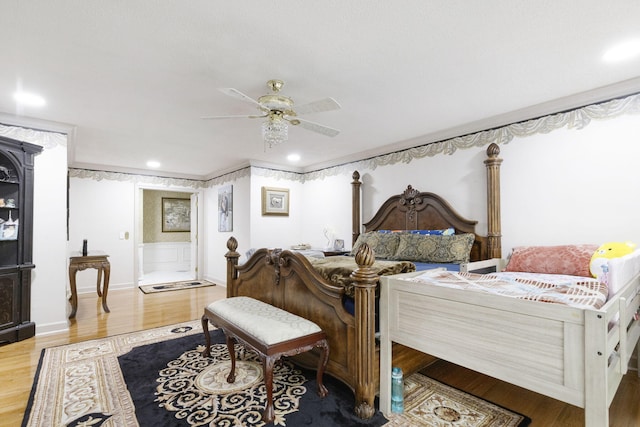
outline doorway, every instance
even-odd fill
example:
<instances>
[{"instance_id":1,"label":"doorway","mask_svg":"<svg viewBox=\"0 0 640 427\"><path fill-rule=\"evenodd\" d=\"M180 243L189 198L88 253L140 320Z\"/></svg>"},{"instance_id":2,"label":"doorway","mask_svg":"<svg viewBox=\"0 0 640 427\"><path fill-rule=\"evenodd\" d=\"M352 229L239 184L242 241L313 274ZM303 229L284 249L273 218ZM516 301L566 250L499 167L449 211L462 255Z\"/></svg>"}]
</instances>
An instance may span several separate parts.
<instances>
[{"instance_id":1,"label":"doorway","mask_svg":"<svg viewBox=\"0 0 640 427\"><path fill-rule=\"evenodd\" d=\"M136 231L137 255L135 284L142 285L194 280L198 279L199 250L198 237L198 228L199 224L198 205L199 192L188 189L181 190L173 189L144 188L140 187L137 192L136 215Z\"/></svg>"}]
</instances>

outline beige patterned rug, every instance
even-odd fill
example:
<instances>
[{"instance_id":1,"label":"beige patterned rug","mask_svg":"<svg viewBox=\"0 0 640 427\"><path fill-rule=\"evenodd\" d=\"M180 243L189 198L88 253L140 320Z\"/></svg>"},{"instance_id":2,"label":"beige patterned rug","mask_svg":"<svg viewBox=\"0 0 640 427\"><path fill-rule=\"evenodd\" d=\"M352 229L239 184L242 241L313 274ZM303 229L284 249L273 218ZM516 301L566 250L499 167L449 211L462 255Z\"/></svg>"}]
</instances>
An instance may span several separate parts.
<instances>
[{"instance_id":1,"label":"beige patterned rug","mask_svg":"<svg viewBox=\"0 0 640 427\"><path fill-rule=\"evenodd\" d=\"M184 281L165 283L144 285L140 285L139 288L142 292L146 294L160 292L188 289L211 286L216 286L216 284L205 280L191 280L187 281Z\"/></svg>"},{"instance_id":2,"label":"beige patterned rug","mask_svg":"<svg viewBox=\"0 0 640 427\"><path fill-rule=\"evenodd\" d=\"M225 380L230 366L222 331L212 331L212 358L201 357L203 339L200 321L190 322L51 348L43 350L31 396L22 427L79 426L263 426L260 416L264 405L264 388L261 365L256 355L238 346L237 382L231 386ZM392 414L386 419L379 411L371 420L363 421L353 416L353 394L341 383L326 375L324 380L330 395L321 400L315 393L315 373L301 369L287 361L278 366L274 374L274 404L276 415L274 426L387 426L524 427L530 422L527 418L418 374L410 376L405 382L405 414Z\"/></svg>"},{"instance_id":3,"label":"beige patterned rug","mask_svg":"<svg viewBox=\"0 0 640 427\"><path fill-rule=\"evenodd\" d=\"M435 427L455 426L476 427L525 427L531 422L528 418L444 384L420 374L415 374L405 379L405 412L401 414L392 414L388 415L389 421L384 427L402 427L406 426Z\"/></svg>"}]
</instances>

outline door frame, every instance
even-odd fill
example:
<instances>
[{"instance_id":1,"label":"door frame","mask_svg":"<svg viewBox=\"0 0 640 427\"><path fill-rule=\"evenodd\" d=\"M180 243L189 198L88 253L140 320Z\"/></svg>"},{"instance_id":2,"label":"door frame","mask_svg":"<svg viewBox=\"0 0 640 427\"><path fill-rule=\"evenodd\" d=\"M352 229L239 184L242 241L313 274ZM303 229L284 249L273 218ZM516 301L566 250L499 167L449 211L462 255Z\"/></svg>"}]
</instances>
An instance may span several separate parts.
<instances>
[{"instance_id":1,"label":"door frame","mask_svg":"<svg viewBox=\"0 0 640 427\"><path fill-rule=\"evenodd\" d=\"M202 230L204 230L203 223L204 193L203 189L199 188L172 186L155 185L146 183L137 183L135 187L134 202L134 242L135 246L134 255L133 282L136 287L139 282L142 265L139 249L143 241L143 190L190 193L192 194L191 199L196 198L197 211L191 210L191 223L192 229L191 254L196 256L195 266L196 270L195 280L201 280L203 273L203 251L204 239L200 238ZM195 234L195 242L192 240ZM193 231L195 223L195 233Z\"/></svg>"}]
</instances>

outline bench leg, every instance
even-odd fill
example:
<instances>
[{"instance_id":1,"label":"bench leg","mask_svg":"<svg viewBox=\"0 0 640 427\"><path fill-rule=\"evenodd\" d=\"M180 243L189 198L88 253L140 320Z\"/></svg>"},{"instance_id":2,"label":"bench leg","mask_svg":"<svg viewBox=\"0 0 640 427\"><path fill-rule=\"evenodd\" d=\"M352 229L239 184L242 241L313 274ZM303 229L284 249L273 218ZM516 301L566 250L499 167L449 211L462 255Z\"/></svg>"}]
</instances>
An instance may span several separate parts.
<instances>
[{"instance_id":1,"label":"bench leg","mask_svg":"<svg viewBox=\"0 0 640 427\"><path fill-rule=\"evenodd\" d=\"M328 362L329 356L329 346L326 338L317 345L321 348L321 352L318 364L317 375L317 391L319 396L323 398L328 395L328 391L323 383L323 377L324 371Z\"/></svg>"},{"instance_id":2,"label":"bench leg","mask_svg":"<svg viewBox=\"0 0 640 427\"><path fill-rule=\"evenodd\" d=\"M266 423L272 422L274 418L273 397L273 371L276 359L276 358L268 356L263 356L263 365L265 384L267 396L265 409L262 416L262 421Z\"/></svg>"},{"instance_id":3,"label":"bench leg","mask_svg":"<svg viewBox=\"0 0 640 427\"><path fill-rule=\"evenodd\" d=\"M234 349L235 344L235 340L231 335L226 334L226 340L229 354L231 362L231 369L229 374L227 378L227 383L233 383L235 380L235 368L236 364L235 347Z\"/></svg>"},{"instance_id":4,"label":"bench leg","mask_svg":"<svg viewBox=\"0 0 640 427\"><path fill-rule=\"evenodd\" d=\"M210 352L211 340L208 328L209 321L205 314L203 315L201 319L202 326L205 337L205 349L202 353L203 357L210 357Z\"/></svg>"}]
</instances>

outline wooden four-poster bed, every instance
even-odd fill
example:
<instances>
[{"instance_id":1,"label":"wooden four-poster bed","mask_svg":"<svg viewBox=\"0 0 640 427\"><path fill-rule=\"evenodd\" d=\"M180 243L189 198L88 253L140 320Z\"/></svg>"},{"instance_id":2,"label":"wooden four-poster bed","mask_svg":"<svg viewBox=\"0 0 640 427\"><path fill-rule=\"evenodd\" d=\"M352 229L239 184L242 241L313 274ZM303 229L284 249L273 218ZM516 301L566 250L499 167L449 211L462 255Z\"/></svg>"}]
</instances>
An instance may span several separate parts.
<instances>
[{"instance_id":1,"label":"wooden four-poster bed","mask_svg":"<svg viewBox=\"0 0 640 427\"><path fill-rule=\"evenodd\" d=\"M370 418L375 412L374 400L379 388L379 350L375 337L376 310L375 310L379 277L374 265L375 255L365 243L355 255L355 270L352 274L354 313L345 308L345 288L323 278L306 257L294 251L264 248L256 250L244 264L239 265L238 242L232 236L227 243L227 297L249 296L313 321L326 332L330 347L330 355L326 372L347 384L355 393L355 413L362 418ZM392 196L383 203L371 220L364 224L364 231L387 230L431 230L453 228L456 234L473 234L473 244L468 258L472 262L501 257L499 170L501 162L498 145L492 143L486 151L488 158L484 161L487 172L487 194L488 236L476 233L476 221L463 218L441 197L432 193L419 191L410 185L403 193ZM394 345L394 365L402 367L406 373L414 372L433 361L433 357L400 345ZM361 233L360 217L361 183L358 171L353 173L352 192L353 243ZM317 355L310 352L296 357L297 362L310 367L317 366Z\"/></svg>"}]
</instances>

